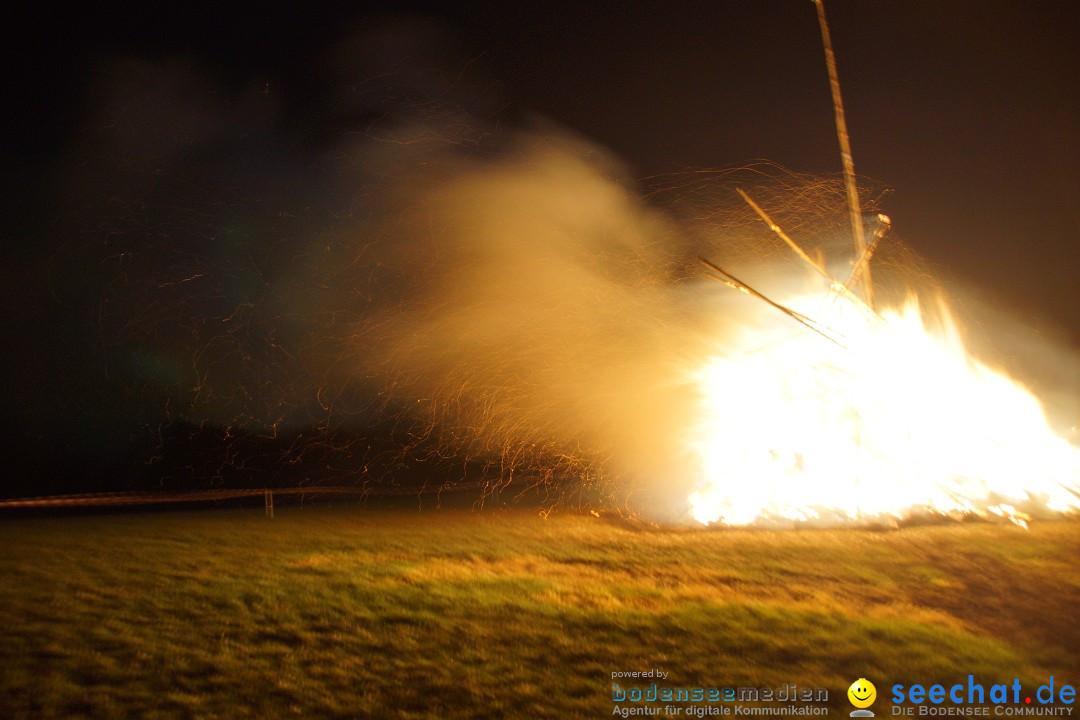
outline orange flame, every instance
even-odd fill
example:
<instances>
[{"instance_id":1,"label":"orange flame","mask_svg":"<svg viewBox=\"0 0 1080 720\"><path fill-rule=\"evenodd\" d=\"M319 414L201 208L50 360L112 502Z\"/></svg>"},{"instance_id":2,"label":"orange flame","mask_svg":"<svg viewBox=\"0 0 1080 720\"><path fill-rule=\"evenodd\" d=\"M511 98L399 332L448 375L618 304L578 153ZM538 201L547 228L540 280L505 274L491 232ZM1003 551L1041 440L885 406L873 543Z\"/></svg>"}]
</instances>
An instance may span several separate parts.
<instances>
[{"instance_id":1,"label":"orange flame","mask_svg":"<svg viewBox=\"0 0 1080 720\"><path fill-rule=\"evenodd\" d=\"M928 329L917 301L911 298L902 309L874 314L860 304L836 297L823 315L821 297L801 296L785 304L793 310L823 320L834 340L786 326L746 329L734 350L713 356L694 376L701 393L701 417L689 442L701 466L701 484L689 497L692 516L702 524L746 525L796 521L835 522L902 519L918 514L999 516L1024 526L1030 515L1080 510L1080 450L1051 429L1040 401L1022 385L969 356L954 323L946 312L940 328Z\"/></svg>"}]
</instances>

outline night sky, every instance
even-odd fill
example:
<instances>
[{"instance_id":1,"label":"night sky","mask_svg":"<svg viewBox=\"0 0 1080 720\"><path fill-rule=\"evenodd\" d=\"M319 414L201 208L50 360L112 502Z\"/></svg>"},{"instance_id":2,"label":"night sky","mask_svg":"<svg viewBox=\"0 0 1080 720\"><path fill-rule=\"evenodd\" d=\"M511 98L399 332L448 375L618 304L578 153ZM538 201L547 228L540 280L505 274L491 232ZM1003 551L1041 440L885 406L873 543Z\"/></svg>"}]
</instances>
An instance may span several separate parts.
<instances>
[{"instance_id":1,"label":"night sky","mask_svg":"<svg viewBox=\"0 0 1080 720\"><path fill-rule=\"evenodd\" d=\"M6 89L3 107L3 188L13 225L4 245L11 282L3 303L13 319L5 353L9 383L34 389L6 398L8 423L41 421L27 406L81 405L79 397L50 398L50 377L68 374L73 347L45 348L21 330L35 308L48 304L56 278L34 285L35 268L58 252L48 233L64 223L72 199L58 190L85 120L87 91L114 58L187 59L233 90L263 83L282 99L289 123L307 128L308 152L318 154L319 142L355 130L356 117L316 111L335 90L325 71L326 50L363 27L400 19L432 29L449 52L443 59L481 96L472 110L495 117L546 117L612 150L640 178L767 159L796 171L825 174L840 172L830 99L814 5L808 0L723 0L710 2L597 4L476 2L294 3L288 10L260 5L245 12L224 4L143 4L130 11L110 6L5 18ZM898 236L948 276L1016 309L1026 323L1080 346L1080 306L1074 298L1080 267L1080 9L1075 2L831 1L827 4L858 173L894 189L884 204Z\"/></svg>"}]
</instances>

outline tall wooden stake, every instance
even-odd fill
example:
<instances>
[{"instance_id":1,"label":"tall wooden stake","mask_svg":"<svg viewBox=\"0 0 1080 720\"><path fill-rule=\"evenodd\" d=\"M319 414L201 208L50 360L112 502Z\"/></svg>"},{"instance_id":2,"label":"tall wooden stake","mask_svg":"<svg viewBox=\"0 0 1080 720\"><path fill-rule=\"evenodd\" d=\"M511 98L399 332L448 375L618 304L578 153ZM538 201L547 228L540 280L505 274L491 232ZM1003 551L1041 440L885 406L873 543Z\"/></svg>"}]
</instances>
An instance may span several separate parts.
<instances>
[{"instance_id":1,"label":"tall wooden stake","mask_svg":"<svg viewBox=\"0 0 1080 720\"><path fill-rule=\"evenodd\" d=\"M843 107L839 81L831 39L825 15L823 0L812 0L816 6L825 53L834 109L837 132L845 178L846 190L855 254L854 264L861 264L866 251L866 244L852 155ZM867 305L873 308L873 293L870 269L867 265L861 269L860 277L855 280L855 284L862 283L863 295Z\"/></svg>"}]
</instances>

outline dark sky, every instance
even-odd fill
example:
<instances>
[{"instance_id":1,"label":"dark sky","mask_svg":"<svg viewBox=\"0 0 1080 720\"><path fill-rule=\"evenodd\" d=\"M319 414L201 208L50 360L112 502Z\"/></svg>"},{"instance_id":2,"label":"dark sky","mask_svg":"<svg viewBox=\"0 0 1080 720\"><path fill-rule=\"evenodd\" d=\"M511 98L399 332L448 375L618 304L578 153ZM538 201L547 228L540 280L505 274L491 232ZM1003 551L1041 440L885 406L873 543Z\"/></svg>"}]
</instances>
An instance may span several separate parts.
<instances>
[{"instance_id":1,"label":"dark sky","mask_svg":"<svg viewBox=\"0 0 1080 720\"><path fill-rule=\"evenodd\" d=\"M8 197L29 200L37 187L33 181L79 122L79 91L109 55L194 56L238 83L262 76L287 83L298 98L325 49L346 30L381 16L408 13L431 17L458 39L465 72L485 74L494 94L519 107L547 115L612 149L642 176L767 159L798 171L833 172L839 169L828 90L814 8L810 0L711 0L707 2L598 4L473 2L297 3L249 10L203 3L142 4L129 11L114 5L7 19L8 95L4 105ZM830 1L828 5L858 172L896 189L887 207L902 238L944 269L1020 306L1034 322L1055 322L1080 341L1080 308L1073 291L1080 267L1080 15L1076 2Z\"/></svg>"},{"instance_id":2,"label":"dark sky","mask_svg":"<svg viewBox=\"0 0 1080 720\"><path fill-rule=\"evenodd\" d=\"M810 0L711 0L699 2L555 3L447 2L334 3L319 1L238 9L230 3L145 3L132 7L85 5L78 10L9 14L4 18L5 98L1 104L3 191L13 224L5 250L15 274L51 251L38 234L65 215L53 188L84 118L84 96L112 57L191 58L236 88L266 79L298 108L326 88L321 68L328 48L353 30L404 15L430 19L452 42L462 74L488 93L494 105L549 117L615 152L639 178L766 159L797 171L829 174L841 170L815 9ZM1080 345L1080 307L1074 291L1080 265L1080 5L1074 2L942 2L938 0L828 0L828 8L858 173L894 188L886 206L898 235L944 272L1014 306L1033 327L1062 330L1074 345ZM43 359L51 350L20 346L17 338L4 349L16 371L64 372Z\"/></svg>"}]
</instances>

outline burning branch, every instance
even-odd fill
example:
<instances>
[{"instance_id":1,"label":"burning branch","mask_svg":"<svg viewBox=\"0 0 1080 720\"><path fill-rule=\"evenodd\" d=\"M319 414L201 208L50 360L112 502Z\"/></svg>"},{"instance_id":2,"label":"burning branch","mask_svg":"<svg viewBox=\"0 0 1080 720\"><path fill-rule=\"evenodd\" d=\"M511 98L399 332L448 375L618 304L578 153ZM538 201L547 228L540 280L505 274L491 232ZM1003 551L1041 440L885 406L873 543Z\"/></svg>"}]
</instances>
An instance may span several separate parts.
<instances>
[{"instance_id":1,"label":"burning branch","mask_svg":"<svg viewBox=\"0 0 1080 720\"><path fill-rule=\"evenodd\" d=\"M864 268L869 259L869 254L865 253L853 270L851 278L845 284L835 278L821 265L815 261L771 219L767 213L741 188L735 188L743 199L761 218L776 235L793 249L800 258L829 282L830 289L847 298L870 313L875 314L873 309L850 290L853 278L857 278L856 269ZM876 232L875 239L880 239ZM881 218L888 219L883 214Z\"/></svg>"},{"instance_id":2,"label":"burning branch","mask_svg":"<svg viewBox=\"0 0 1080 720\"><path fill-rule=\"evenodd\" d=\"M780 311L841 348L846 347L827 332L827 328L811 318L781 304L776 302L703 257L699 257L700 261L709 268L720 275L721 277L709 276L731 287L763 301L772 307Z\"/></svg>"}]
</instances>

